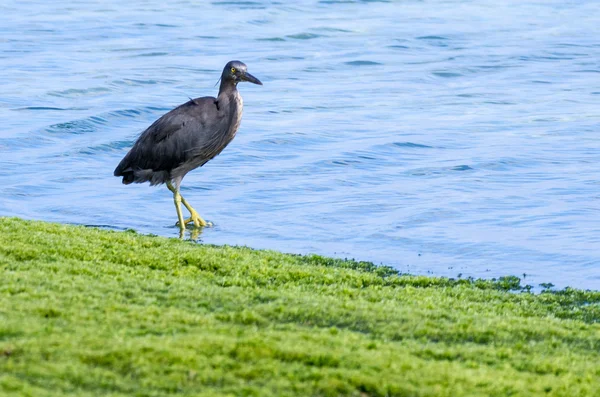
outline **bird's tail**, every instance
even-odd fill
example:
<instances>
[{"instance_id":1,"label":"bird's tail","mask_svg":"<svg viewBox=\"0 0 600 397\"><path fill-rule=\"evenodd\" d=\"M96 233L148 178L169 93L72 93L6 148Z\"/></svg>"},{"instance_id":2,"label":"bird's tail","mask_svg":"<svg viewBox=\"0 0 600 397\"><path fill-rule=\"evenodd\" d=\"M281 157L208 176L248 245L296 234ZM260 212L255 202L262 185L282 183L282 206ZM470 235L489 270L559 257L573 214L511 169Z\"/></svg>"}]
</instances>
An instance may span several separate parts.
<instances>
[{"instance_id":1,"label":"bird's tail","mask_svg":"<svg viewBox=\"0 0 600 397\"><path fill-rule=\"evenodd\" d=\"M129 172L126 172L122 174L122 183L126 185L133 183L135 179L135 176L133 171Z\"/></svg>"},{"instance_id":2,"label":"bird's tail","mask_svg":"<svg viewBox=\"0 0 600 397\"><path fill-rule=\"evenodd\" d=\"M119 172L115 171L115 176L122 177L122 183L126 185L133 183L139 183L150 182L151 187L152 186L160 184L165 183L171 179L168 171L155 171L151 169L143 169L133 170L129 169L124 171L119 170Z\"/></svg>"},{"instance_id":3,"label":"bird's tail","mask_svg":"<svg viewBox=\"0 0 600 397\"><path fill-rule=\"evenodd\" d=\"M117 177L123 177L122 183L127 185L133 183L135 179L134 171L126 164L127 155L119 164L115 169L113 175Z\"/></svg>"}]
</instances>

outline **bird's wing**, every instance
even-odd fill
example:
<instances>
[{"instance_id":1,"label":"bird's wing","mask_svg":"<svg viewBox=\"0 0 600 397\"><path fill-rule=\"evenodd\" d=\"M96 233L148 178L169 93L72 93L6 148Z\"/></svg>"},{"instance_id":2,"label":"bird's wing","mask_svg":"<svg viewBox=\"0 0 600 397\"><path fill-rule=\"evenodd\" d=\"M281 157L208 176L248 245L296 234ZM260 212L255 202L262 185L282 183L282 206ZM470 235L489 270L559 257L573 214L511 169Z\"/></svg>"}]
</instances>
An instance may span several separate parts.
<instances>
[{"instance_id":1,"label":"bird's wing","mask_svg":"<svg viewBox=\"0 0 600 397\"><path fill-rule=\"evenodd\" d=\"M169 171L197 157L207 157L205 162L212 159L210 147L217 137L226 134L228 129L227 118L217 107L215 97L205 97L192 100L170 111L157 120L142 133L130 151L121 162L115 171L115 174L133 170L148 169L156 171ZM204 164L200 160L199 165Z\"/></svg>"}]
</instances>

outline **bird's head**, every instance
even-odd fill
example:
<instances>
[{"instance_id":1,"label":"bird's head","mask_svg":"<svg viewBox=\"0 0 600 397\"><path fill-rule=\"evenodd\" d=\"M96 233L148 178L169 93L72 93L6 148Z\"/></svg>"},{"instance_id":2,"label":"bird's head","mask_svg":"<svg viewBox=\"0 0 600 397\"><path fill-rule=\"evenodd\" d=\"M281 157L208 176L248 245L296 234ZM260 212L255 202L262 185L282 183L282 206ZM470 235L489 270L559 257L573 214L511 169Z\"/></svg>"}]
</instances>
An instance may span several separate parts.
<instances>
[{"instance_id":1,"label":"bird's head","mask_svg":"<svg viewBox=\"0 0 600 397\"><path fill-rule=\"evenodd\" d=\"M247 66L243 63L239 61L231 61L226 64L222 73L221 80L224 82L231 82L235 84L245 81L260 85L262 85L262 82L247 72Z\"/></svg>"}]
</instances>

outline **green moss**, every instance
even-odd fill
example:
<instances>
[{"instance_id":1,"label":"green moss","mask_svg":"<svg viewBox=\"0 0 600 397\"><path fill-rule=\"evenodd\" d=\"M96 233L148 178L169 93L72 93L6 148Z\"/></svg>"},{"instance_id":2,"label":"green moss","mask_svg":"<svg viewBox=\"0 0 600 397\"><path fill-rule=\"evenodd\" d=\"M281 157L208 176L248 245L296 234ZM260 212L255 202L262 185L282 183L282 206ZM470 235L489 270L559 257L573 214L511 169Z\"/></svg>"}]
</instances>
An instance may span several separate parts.
<instances>
[{"instance_id":1,"label":"green moss","mask_svg":"<svg viewBox=\"0 0 600 397\"><path fill-rule=\"evenodd\" d=\"M600 292L569 289L532 295L513 276L494 281L417 277L399 274L393 269L362 262L346 261L316 256L301 256L233 247L217 247L137 234L0 218L0 396L166 396L477 396L593 396L600 390Z\"/></svg>"}]
</instances>

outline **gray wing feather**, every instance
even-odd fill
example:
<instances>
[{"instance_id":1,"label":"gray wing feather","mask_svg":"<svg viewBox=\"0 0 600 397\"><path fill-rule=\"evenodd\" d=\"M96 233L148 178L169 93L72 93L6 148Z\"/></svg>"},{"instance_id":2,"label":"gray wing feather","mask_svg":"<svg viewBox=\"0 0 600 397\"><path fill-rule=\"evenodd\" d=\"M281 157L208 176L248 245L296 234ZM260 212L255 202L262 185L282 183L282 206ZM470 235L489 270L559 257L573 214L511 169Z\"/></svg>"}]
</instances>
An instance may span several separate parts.
<instances>
[{"instance_id":1,"label":"gray wing feather","mask_svg":"<svg viewBox=\"0 0 600 397\"><path fill-rule=\"evenodd\" d=\"M205 97L191 100L167 113L157 120L142 133L132 148L123 159L114 171L115 176L123 176L123 183L151 181L151 184L164 183L169 179L184 175L192 169L204 164L217 155L229 143L227 139L228 131L228 117L219 112L215 97Z\"/></svg>"}]
</instances>

